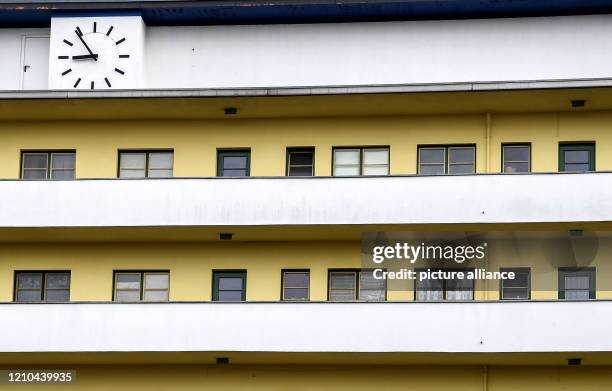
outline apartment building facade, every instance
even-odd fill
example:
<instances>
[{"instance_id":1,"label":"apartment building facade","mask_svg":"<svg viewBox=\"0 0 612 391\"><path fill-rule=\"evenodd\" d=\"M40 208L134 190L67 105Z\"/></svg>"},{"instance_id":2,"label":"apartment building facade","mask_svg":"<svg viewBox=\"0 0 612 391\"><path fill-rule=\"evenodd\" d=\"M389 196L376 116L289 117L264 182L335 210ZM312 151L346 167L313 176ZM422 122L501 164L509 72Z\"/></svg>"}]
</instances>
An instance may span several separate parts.
<instances>
[{"instance_id":1,"label":"apartment building facade","mask_svg":"<svg viewBox=\"0 0 612 391\"><path fill-rule=\"evenodd\" d=\"M612 265L612 184L612 43L612 5L596 1L554 3L471 1L327 2L111 2L0 3L0 372L69 371L77 380L63 386L86 390L137 389L309 390L313 389L602 390L612 385ZM397 235L414 244L488 242L485 260L451 265L415 263L413 271L514 273L514 280L437 278L396 282L378 279L366 262L372 237L387 240ZM21 388L43 386L33 381Z\"/></svg>"}]
</instances>

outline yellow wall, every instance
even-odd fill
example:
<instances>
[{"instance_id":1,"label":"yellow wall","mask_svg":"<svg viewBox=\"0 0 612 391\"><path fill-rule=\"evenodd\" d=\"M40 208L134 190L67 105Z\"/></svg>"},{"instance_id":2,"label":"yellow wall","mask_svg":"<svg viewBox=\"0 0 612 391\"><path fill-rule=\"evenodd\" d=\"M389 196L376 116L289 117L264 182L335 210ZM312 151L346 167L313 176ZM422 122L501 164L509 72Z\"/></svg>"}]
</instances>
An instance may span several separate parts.
<instances>
[{"instance_id":1,"label":"yellow wall","mask_svg":"<svg viewBox=\"0 0 612 391\"><path fill-rule=\"evenodd\" d=\"M247 301L280 301L281 269L310 269L311 277L310 296L313 301L327 300L328 268L358 268L362 267L359 242L310 242L200 243L177 242L163 243L46 243L0 244L0 303L13 301L14 272L25 270L71 270L71 301L112 301L113 270L170 270L170 301L211 301L212 285L212 270L247 269ZM532 299L557 299L557 266L573 266L555 263L547 249L536 246L534 248L524 247L519 255L514 249L500 247L499 251L492 252L485 263L470 265L496 272L501 267L527 266L532 268ZM591 266L596 268L597 299L612 298L612 265L609 261L612 254L612 240L605 240L600 243L599 250ZM499 280L488 281L480 280L476 282L476 299L498 299ZM402 289L388 290L388 300L414 300L412 282L407 282Z\"/></svg>"},{"instance_id":2,"label":"yellow wall","mask_svg":"<svg viewBox=\"0 0 612 391\"><path fill-rule=\"evenodd\" d=\"M331 175L332 146L389 145L391 149L391 174L416 174L417 144L434 144L472 143L477 145L477 172L499 172L501 167L501 142L532 142L533 172L558 171L558 143L570 141L596 141L596 169L601 170L612 170L612 154L603 152L612 150L612 112L563 113L514 114L492 114L490 122L490 140L487 140L487 114L419 116L272 119L192 120L61 121L30 122L26 121L0 122L0 179L19 178L20 151L24 149L77 149L77 178L112 178L117 176L117 149L173 148L175 152L174 176L216 176L216 148L250 147L252 152L251 175L285 176L286 148L294 146L316 146L316 175Z\"/></svg>"}]
</instances>

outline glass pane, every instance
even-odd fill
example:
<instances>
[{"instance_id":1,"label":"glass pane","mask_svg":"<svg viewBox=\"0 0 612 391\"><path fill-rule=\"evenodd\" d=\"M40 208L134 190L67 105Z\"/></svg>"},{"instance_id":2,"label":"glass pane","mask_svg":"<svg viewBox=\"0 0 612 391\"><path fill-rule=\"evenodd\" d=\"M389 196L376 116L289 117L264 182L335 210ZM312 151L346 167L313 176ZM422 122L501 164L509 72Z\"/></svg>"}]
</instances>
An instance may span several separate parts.
<instances>
[{"instance_id":1,"label":"glass pane","mask_svg":"<svg viewBox=\"0 0 612 391\"><path fill-rule=\"evenodd\" d=\"M473 164L474 160L474 148L470 147L466 148L458 148L452 147L454 148L449 148L449 155L450 163L468 163Z\"/></svg>"},{"instance_id":2,"label":"glass pane","mask_svg":"<svg viewBox=\"0 0 612 391\"><path fill-rule=\"evenodd\" d=\"M359 166L342 166L340 167L336 166L334 171L334 175L337 176L358 176L360 172Z\"/></svg>"},{"instance_id":3,"label":"glass pane","mask_svg":"<svg viewBox=\"0 0 612 391\"><path fill-rule=\"evenodd\" d=\"M149 155L149 169L166 169L171 170L173 167L173 152L150 152Z\"/></svg>"},{"instance_id":4,"label":"glass pane","mask_svg":"<svg viewBox=\"0 0 612 391\"><path fill-rule=\"evenodd\" d=\"M419 151L419 163L436 163L444 165L445 163L445 148L420 148Z\"/></svg>"},{"instance_id":5,"label":"glass pane","mask_svg":"<svg viewBox=\"0 0 612 391\"><path fill-rule=\"evenodd\" d=\"M75 171L73 170L52 170L51 173L51 179L62 180L70 180L75 178Z\"/></svg>"},{"instance_id":6,"label":"glass pane","mask_svg":"<svg viewBox=\"0 0 612 391\"><path fill-rule=\"evenodd\" d=\"M417 280L416 282L417 286L417 290L437 290L442 291L443 289L443 280L437 279L426 279L421 281Z\"/></svg>"},{"instance_id":7,"label":"glass pane","mask_svg":"<svg viewBox=\"0 0 612 391\"><path fill-rule=\"evenodd\" d=\"M23 175L23 179L45 179L47 178L47 174L46 170L24 170Z\"/></svg>"},{"instance_id":8,"label":"glass pane","mask_svg":"<svg viewBox=\"0 0 612 391\"><path fill-rule=\"evenodd\" d=\"M348 164L359 165L360 163L360 150L334 150L334 161L335 165L344 165Z\"/></svg>"},{"instance_id":9,"label":"glass pane","mask_svg":"<svg viewBox=\"0 0 612 391\"><path fill-rule=\"evenodd\" d=\"M162 290L158 291L157 290L153 291L144 291L144 301L168 301L169 297L168 296L168 291L166 290Z\"/></svg>"},{"instance_id":10,"label":"glass pane","mask_svg":"<svg viewBox=\"0 0 612 391\"><path fill-rule=\"evenodd\" d=\"M223 176L226 177L246 177L247 175L247 171L244 169L227 169L223 170Z\"/></svg>"},{"instance_id":11,"label":"glass pane","mask_svg":"<svg viewBox=\"0 0 612 391\"><path fill-rule=\"evenodd\" d=\"M23 165L24 169L31 168L37 168L46 169L47 167L48 155L45 153L37 154L31 153L23 154Z\"/></svg>"},{"instance_id":12,"label":"glass pane","mask_svg":"<svg viewBox=\"0 0 612 391\"><path fill-rule=\"evenodd\" d=\"M451 301L456 301L473 300L473 293L470 289L470 291L462 290L456 291L452 290L448 290L446 294L446 300Z\"/></svg>"},{"instance_id":13,"label":"glass pane","mask_svg":"<svg viewBox=\"0 0 612 391\"><path fill-rule=\"evenodd\" d=\"M588 165L589 159L589 151L585 150L568 150L570 151L565 151L565 163L587 163Z\"/></svg>"},{"instance_id":14,"label":"glass pane","mask_svg":"<svg viewBox=\"0 0 612 391\"><path fill-rule=\"evenodd\" d=\"M524 299L528 299L529 297L529 293L527 288L507 288L505 287L502 291L502 298L505 299L515 300Z\"/></svg>"},{"instance_id":15,"label":"glass pane","mask_svg":"<svg viewBox=\"0 0 612 391\"><path fill-rule=\"evenodd\" d=\"M284 291L284 300L308 300L308 289L306 288L285 288Z\"/></svg>"},{"instance_id":16,"label":"glass pane","mask_svg":"<svg viewBox=\"0 0 612 391\"><path fill-rule=\"evenodd\" d=\"M422 175L441 175L445 174L445 167L442 163L441 165L421 165L419 169L419 174Z\"/></svg>"},{"instance_id":17,"label":"glass pane","mask_svg":"<svg viewBox=\"0 0 612 391\"><path fill-rule=\"evenodd\" d=\"M330 293L330 301L350 301L355 300L355 290L332 290Z\"/></svg>"},{"instance_id":18,"label":"glass pane","mask_svg":"<svg viewBox=\"0 0 612 391\"><path fill-rule=\"evenodd\" d=\"M307 166L309 167L290 167L289 172L289 176L313 176L312 166Z\"/></svg>"},{"instance_id":19,"label":"glass pane","mask_svg":"<svg viewBox=\"0 0 612 391\"><path fill-rule=\"evenodd\" d=\"M529 172L529 163L513 162L511 163L505 163L504 168L504 172L508 173Z\"/></svg>"},{"instance_id":20,"label":"glass pane","mask_svg":"<svg viewBox=\"0 0 612 391\"><path fill-rule=\"evenodd\" d=\"M231 169L246 169L247 165L247 157L245 156L226 156L224 157L223 158L223 166L224 170Z\"/></svg>"},{"instance_id":21,"label":"glass pane","mask_svg":"<svg viewBox=\"0 0 612 391\"><path fill-rule=\"evenodd\" d=\"M21 290L17 292L17 301L41 301L41 291L39 290L33 290L21 291Z\"/></svg>"},{"instance_id":22,"label":"glass pane","mask_svg":"<svg viewBox=\"0 0 612 391\"><path fill-rule=\"evenodd\" d=\"M364 290L360 289L359 296L359 300L366 301L385 301L385 291L383 290Z\"/></svg>"},{"instance_id":23,"label":"glass pane","mask_svg":"<svg viewBox=\"0 0 612 391\"><path fill-rule=\"evenodd\" d=\"M173 176L173 172L171 169L169 170L156 169L154 170L150 170L149 173L149 177L154 178L170 178Z\"/></svg>"},{"instance_id":24,"label":"glass pane","mask_svg":"<svg viewBox=\"0 0 612 391\"><path fill-rule=\"evenodd\" d=\"M565 299L570 300L587 300L590 298L589 291L587 290L571 290L565 292Z\"/></svg>"},{"instance_id":25,"label":"glass pane","mask_svg":"<svg viewBox=\"0 0 612 391\"><path fill-rule=\"evenodd\" d=\"M365 289L374 290L380 290L384 291L385 287L385 280L379 279L374 278L373 271L361 271L360 274L360 290L367 290Z\"/></svg>"},{"instance_id":26,"label":"glass pane","mask_svg":"<svg viewBox=\"0 0 612 391\"><path fill-rule=\"evenodd\" d=\"M285 275L284 283L286 287L308 287L309 283L309 273L305 272L286 272Z\"/></svg>"},{"instance_id":27,"label":"glass pane","mask_svg":"<svg viewBox=\"0 0 612 391\"><path fill-rule=\"evenodd\" d=\"M388 175L389 171L388 166L364 166L363 173L363 175Z\"/></svg>"},{"instance_id":28,"label":"glass pane","mask_svg":"<svg viewBox=\"0 0 612 391\"><path fill-rule=\"evenodd\" d=\"M53 153L51 156L52 163L51 164L51 169L74 169L75 165L75 154L71 153L67 154L63 154Z\"/></svg>"},{"instance_id":29,"label":"glass pane","mask_svg":"<svg viewBox=\"0 0 612 391\"><path fill-rule=\"evenodd\" d=\"M529 161L530 154L529 151L530 148L527 146L505 146L503 153L505 162L511 161L515 162L518 161L525 162Z\"/></svg>"},{"instance_id":30,"label":"glass pane","mask_svg":"<svg viewBox=\"0 0 612 391\"><path fill-rule=\"evenodd\" d=\"M45 293L45 301L54 302L65 302L69 301L69 290L47 290Z\"/></svg>"},{"instance_id":31,"label":"glass pane","mask_svg":"<svg viewBox=\"0 0 612 391\"><path fill-rule=\"evenodd\" d=\"M116 291L115 297L115 301L140 301L140 292L138 291Z\"/></svg>"},{"instance_id":32,"label":"glass pane","mask_svg":"<svg viewBox=\"0 0 612 391\"><path fill-rule=\"evenodd\" d=\"M143 168L142 170L130 169L122 169L120 172L120 178L144 178L145 176L145 169Z\"/></svg>"},{"instance_id":33,"label":"glass pane","mask_svg":"<svg viewBox=\"0 0 612 391\"><path fill-rule=\"evenodd\" d=\"M120 165L121 169L140 169L144 170L146 167L146 153L121 153L120 158Z\"/></svg>"},{"instance_id":34,"label":"glass pane","mask_svg":"<svg viewBox=\"0 0 612 391\"><path fill-rule=\"evenodd\" d=\"M452 174L469 174L474 173L474 166L471 164L454 164L449 167L449 173Z\"/></svg>"},{"instance_id":35,"label":"glass pane","mask_svg":"<svg viewBox=\"0 0 612 391\"><path fill-rule=\"evenodd\" d=\"M140 289L140 273L117 273L116 276L116 289Z\"/></svg>"},{"instance_id":36,"label":"glass pane","mask_svg":"<svg viewBox=\"0 0 612 391\"><path fill-rule=\"evenodd\" d=\"M572 289L584 289L588 291L590 287L590 278L587 276L565 276L564 280L565 290Z\"/></svg>"},{"instance_id":37,"label":"glass pane","mask_svg":"<svg viewBox=\"0 0 612 391\"><path fill-rule=\"evenodd\" d=\"M416 299L419 301L439 301L443 300L443 294L442 290L418 290L417 292Z\"/></svg>"},{"instance_id":38,"label":"glass pane","mask_svg":"<svg viewBox=\"0 0 612 391\"><path fill-rule=\"evenodd\" d=\"M18 277L18 285L17 285L19 289L41 289L42 285L42 273L19 273L17 279Z\"/></svg>"},{"instance_id":39,"label":"glass pane","mask_svg":"<svg viewBox=\"0 0 612 391\"><path fill-rule=\"evenodd\" d=\"M515 279L507 279L503 280L503 283L504 287L528 287L529 285L529 277L530 273L525 271L514 271L515 275ZM513 270L509 270L507 271L511 271Z\"/></svg>"},{"instance_id":40,"label":"glass pane","mask_svg":"<svg viewBox=\"0 0 612 391\"><path fill-rule=\"evenodd\" d=\"M364 155L363 157L364 161L364 165L379 164L388 165L389 161L389 151L386 149L364 149Z\"/></svg>"},{"instance_id":41,"label":"glass pane","mask_svg":"<svg viewBox=\"0 0 612 391\"><path fill-rule=\"evenodd\" d=\"M152 274L146 273L144 279L145 277L145 282L144 289L168 289L169 283L169 276L167 273L161 274Z\"/></svg>"},{"instance_id":42,"label":"glass pane","mask_svg":"<svg viewBox=\"0 0 612 391\"><path fill-rule=\"evenodd\" d=\"M218 300L221 301L242 301L242 292L240 291L219 291L218 294Z\"/></svg>"},{"instance_id":43,"label":"glass pane","mask_svg":"<svg viewBox=\"0 0 612 391\"><path fill-rule=\"evenodd\" d=\"M243 285L243 279L240 277L220 277L218 283L219 290L241 290Z\"/></svg>"},{"instance_id":44,"label":"glass pane","mask_svg":"<svg viewBox=\"0 0 612 391\"><path fill-rule=\"evenodd\" d=\"M462 279L454 278L456 279L452 279L446 280L447 291L448 290L452 290L457 291L462 290L467 291L471 291L473 286L473 280L471 280L466 278Z\"/></svg>"},{"instance_id":45,"label":"glass pane","mask_svg":"<svg viewBox=\"0 0 612 391\"><path fill-rule=\"evenodd\" d=\"M330 274L330 285L331 289L356 289L356 275L352 272L348 273L344 272L335 272Z\"/></svg>"},{"instance_id":46,"label":"glass pane","mask_svg":"<svg viewBox=\"0 0 612 391\"><path fill-rule=\"evenodd\" d=\"M585 164L565 164L565 171L570 172L580 172L589 171L590 167L591 166L587 163L583 163Z\"/></svg>"},{"instance_id":47,"label":"glass pane","mask_svg":"<svg viewBox=\"0 0 612 391\"><path fill-rule=\"evenodd\" d=\"M59 289L69 289L70 275L67 273L47 273L45 280L46 288Z\"/></svg>"},{"instance_id":48,"label":"glass pane","mask_svg":"<svg viewBox=\"0 0 612 391\"><path fill-rule=\"evenodd\" d=\"M306 152L290 152L290 165L312 165L313 163L313 152L309 151L304 151Z\"/></svg>"}]
</instances>

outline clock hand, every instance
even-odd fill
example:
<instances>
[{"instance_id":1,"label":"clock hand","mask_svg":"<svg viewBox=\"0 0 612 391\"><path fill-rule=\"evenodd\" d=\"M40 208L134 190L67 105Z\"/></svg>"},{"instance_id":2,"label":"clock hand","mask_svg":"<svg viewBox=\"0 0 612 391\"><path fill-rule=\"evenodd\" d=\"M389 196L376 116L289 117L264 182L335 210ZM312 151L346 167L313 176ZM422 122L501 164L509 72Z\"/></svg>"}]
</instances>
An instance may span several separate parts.
<instances>
[{"instance_id":1,"label":"clock hand","mask_svg":"<svg viewBox=\"0 0 612 391\"><path fill-rule=\"evenodd\" d=\"M97 61L97 54L95 57L94 54L87 44L86 43L79 32L79 30L75 30L75 32L78 37L85 47L90 54L92 57L93 55L94 60Z\"/></svg>"},{"instance_id":2,"label":"clock hand","mask_svg":"<svg viewBox=\"0 0 612 391\"><path fill-rule=\"evenodd\" d=\"M89 59L97 59L98 55L99 54L89 54L87 55L80 55L72 56L73 61L74 60Z\"/></svg>"}]
</instances>

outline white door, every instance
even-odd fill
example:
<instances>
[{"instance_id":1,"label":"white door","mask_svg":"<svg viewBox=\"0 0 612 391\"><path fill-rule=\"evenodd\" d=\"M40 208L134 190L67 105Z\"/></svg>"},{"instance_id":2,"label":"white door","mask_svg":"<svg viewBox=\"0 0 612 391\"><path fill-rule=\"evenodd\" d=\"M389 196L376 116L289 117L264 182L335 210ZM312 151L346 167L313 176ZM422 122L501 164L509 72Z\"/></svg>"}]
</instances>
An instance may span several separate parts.
<instances>
[{"instance_id":1,"label":"white door","mask_svg":"<svg viewBox=\"0 0 612 391\"><path fill-rule=\"evenodd\" d=\"M37 36L25 37L23 41L22 84L21 82L22 89L26 89L30 90L35 89L47 89L48 83L49 53L49 46L50 42L49 37Z\"/></svg>"}]
</instances>

